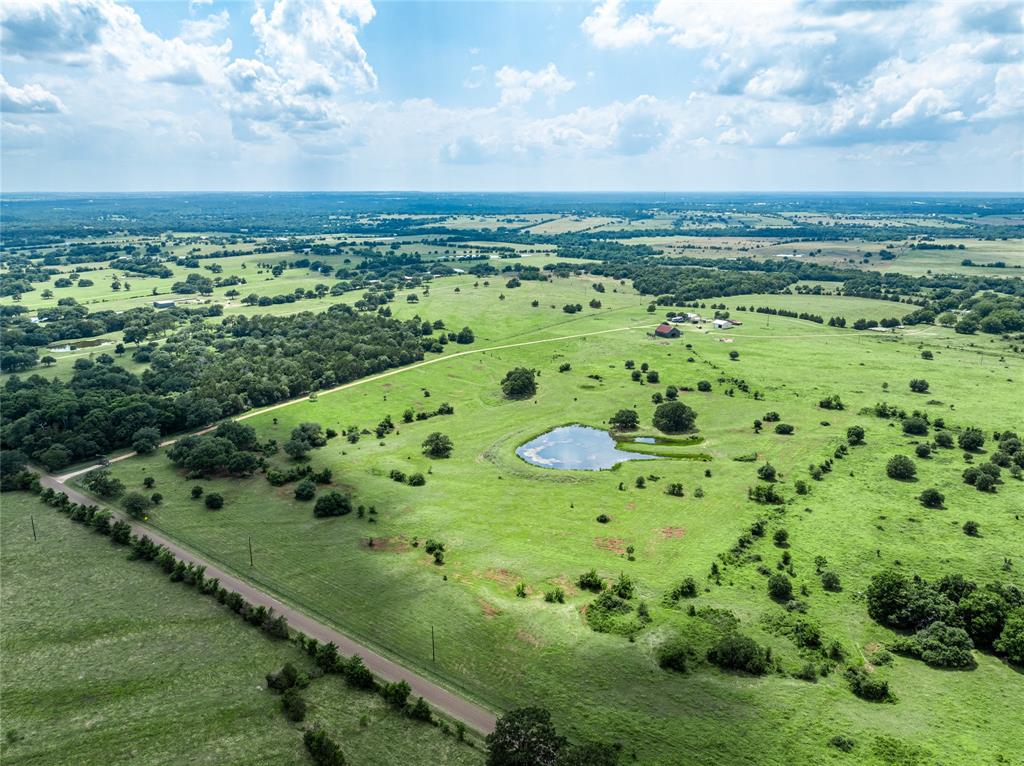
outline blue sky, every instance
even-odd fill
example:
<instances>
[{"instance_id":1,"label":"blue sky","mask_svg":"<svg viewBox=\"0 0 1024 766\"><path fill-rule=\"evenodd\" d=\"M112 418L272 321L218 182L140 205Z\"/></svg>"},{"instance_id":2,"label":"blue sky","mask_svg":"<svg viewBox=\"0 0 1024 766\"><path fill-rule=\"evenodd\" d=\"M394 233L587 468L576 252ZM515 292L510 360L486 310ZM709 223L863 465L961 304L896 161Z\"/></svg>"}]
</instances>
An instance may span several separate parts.
<instances>
[{"instance_id":1,"label":"blue sky","mask_svg":"<svg viewBox=\"0 0 1024 766\"><path fill-rule=\"evenodd\" d=\"M642 5L620 2L376 2L372 0L262 0L258 2L117 2L113 0L6 0L0 6L3 191L282 190L896 190L1021 191L1024 183L1024 2L943 3L858 0L762 0L744 3L663 0Z\"/></svg>"}]
</instances>

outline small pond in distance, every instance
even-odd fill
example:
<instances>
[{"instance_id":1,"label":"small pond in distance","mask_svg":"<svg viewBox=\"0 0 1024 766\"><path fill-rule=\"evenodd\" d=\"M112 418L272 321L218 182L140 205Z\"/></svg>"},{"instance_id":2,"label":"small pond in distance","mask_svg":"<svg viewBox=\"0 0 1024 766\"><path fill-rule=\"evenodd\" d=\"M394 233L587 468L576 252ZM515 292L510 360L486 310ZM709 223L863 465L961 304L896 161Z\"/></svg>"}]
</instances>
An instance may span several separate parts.
<instances>
[{"instance_id":1,"label":"small pond in distance","mask_svg":"<svg viewBox=\"0 0 1024 766\"><path fill-rule=\"evenodd\" d=\"M657 459L656 455L647 455L618 449L615 440L607 431L580 425L571 425L554 429L522 445L516 450L516 454L528 463L540 467L561 470L599 470L611 468L619 463L628 461Z\"/></svg>"}]
</instances>

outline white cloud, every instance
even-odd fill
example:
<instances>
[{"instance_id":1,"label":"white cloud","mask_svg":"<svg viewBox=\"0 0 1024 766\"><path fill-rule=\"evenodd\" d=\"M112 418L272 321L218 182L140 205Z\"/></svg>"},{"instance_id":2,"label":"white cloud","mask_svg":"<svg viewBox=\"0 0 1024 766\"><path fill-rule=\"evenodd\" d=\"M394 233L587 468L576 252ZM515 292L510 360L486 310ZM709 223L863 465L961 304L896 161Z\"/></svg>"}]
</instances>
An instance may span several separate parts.
<instances>
[{"instance_id":1,"label":"white cloud","mask_svg":"<svg viewBox=\"0 0 1024 766\"><path fill-rule=\"evenodd\" d=\"M463 86L468 89L476 89L482 87L485 81L488 68L484 65L475 65L471 67L469 74L463 79Z\"/></svg>"},{"instance_id":2,"label":"white cloud","mask_svg":"<svg viewBox=\"0 0 1024 766\"><path fill-rule=\"evenodd\" d=\"M216 14L211 14L203 19L188 19L183 21L181 36L184 40L192 42L208 42L222 33L226 30L230 21L230 16L227 9Z\"/></svg>"},{"instance_id":3,"label":"white cloud","mask_svg":"<svg viewBox=\"0 0 1024 766\"><path fill-rule=\"evenodd\" d=\"M622 48L651 42L656 36L664 31L655 27L649 15L638 14L623 20L621 14L624 4L622 0L605 0L583 21L581 26L597 47L604 48Z\"/></svg>"},{"instance_id":4,"label":"white cloud","mask_svg":"<svg viewBox=\"0 0 1024 766\"><path fill-rule=\"evenodd\" d=\"M31 114L48 113L62 113L67 110L60 98L38 85L29 83L20 88L9 83L4 76L0 73L0 111L7 113L27 113Z\"/></svg>"},{"instance_id":5,"label":"white cloud","mask_svg":"<svg viewBox=\"0 0 1024 766\"><path fill-rule=\"evenodd\" d=\"M553 63L549 63L547 67L538 71L520 70L505 65L495 73L495 83L501 92L500 101L502 105L523 104L529 102L537 92L550 100L571 90L576 84L561 74Z\"/></svg>"}]
</instances>

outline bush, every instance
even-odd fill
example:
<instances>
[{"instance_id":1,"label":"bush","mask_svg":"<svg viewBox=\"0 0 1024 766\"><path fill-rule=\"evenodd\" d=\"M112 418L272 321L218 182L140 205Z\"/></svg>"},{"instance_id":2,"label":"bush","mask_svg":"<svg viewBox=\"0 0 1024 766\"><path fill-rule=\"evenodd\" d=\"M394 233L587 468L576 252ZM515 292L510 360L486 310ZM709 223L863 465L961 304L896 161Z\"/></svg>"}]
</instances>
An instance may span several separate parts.
<instances>
[{"instance_id":1,"label":"bush","mask_svg":"<svg viewBox=\"0 0 1024 766\"><path fill-rule=\"evenodd\" d=\"M928 488L921 493L919 500L924 507L937 509L941 509L944 504L944 494L934 488Z\"/></svg>"},{"instance_id":2,"label":"bush","mask_svg":"<svg viewBox=\"0 0 1024 766\"><path fill-rule=\"evenodd\" d=\"M931 454L931 448L928 444L920 443L915 447L915 453L918 458L925 459L929 458Z\"/></svg>"},{"instance_id":3,"label":"bush","mask_svg":"<svg viewBox=\"0 0 1024 766\"><path fill-rule=\"evenodd\" d=\"M781 435L790 435L794 433L795 429L793 425L785 423L777 423L774 429L775 433Z\"/></svg>"},{"instance_id":4,"label":"bush","mask_svg":"<svg viewBox=\"0 0 1024 766\"><path fill-rule=\"evenodd\" d=\"M662 669L671 670L682 673L687 672L688 666L689 649L681 639L675 638L662 643L658 648L656 652L656 657L659 665Z\"/></svg>"},{"instance_id":5,"label":"bush","mask_svg":"<svg viewBox=\"0 0 1024 766\"><path fill-rule=\"evenodd\" d=\"M822 573L821 578L822 587L827 591L838 592L842 590L840 578L834 571L826 571Z\"/></svg>"},{"instance_id":6,"label":"bush","mask_svg":"<svg viewBox=\"0 0 1024 766\"><path fill-rule=\"evenodd\" d=\"M224 506L224 498L219 493L210 493L206 495L204 502L206 507L211 510L218 510Z\"/></svg>"},{"instance_id":7,"label":"bush","mask_svg":"<svg viewBox=\"0 0 1024 766\"><path fill-rule=\"evenodd\" d=\"M930 666L944 668L968 668L974 665L972 650L974 646L969 635L962 628L950 626L940 621L931 624L915 633L912 637L895 642L892 648L896 651L920 658Z\"/></svg>"},{"instance_id":8,"label":"bush","mask_svg":"<svg viewBox=\"0 0 1024 766\"><path fill-rule=\"evenodd\" d=\"M911 379L909 382L909 387L912 392L919 393L926 393L929 389L929 384L927 380L921 379Z\"/></svg>"},{"instance_id":9,"label":"bush","mask_svg":"<svg viewBox=\"0 0 1024 766\"><path fill-rule=\"evenodd\" d=\"M597 524L606 524L613 519L606 513L599 513L597 516Z\"/></svg>"},{"instance_id":10,"label":"bush","mask_svg":"<svg viewBox=\"0 0 1024 766\"><path fill-rule=\"evenodd\" d=\"M144 516L146 511L150 506L150 499L139 493L133 492L124 496L121 503L126 513L133 518L140 519Z\"/></svg>"},{"instance_id":11,"label":"bush","mask_svg":"<svg viewBox=\"0 0 1024 766\"><path fill-rule=\"evenodd\" d=\"M934 436L935 443L940 447L948 449L953 447L954 441L952 433L945 430L939 430Z\"/></svg>"},{"instance_id":12,"label":"bush","mask_svg":"<svg viewBox=\"0 0 1024 766\"><path fill-rule=\"evenodd\" d=\"M847 432L847 440L850 445L859 445L864 443L865 433L864 429L860 426L855 426L848 427Z\"/></svg>"},{"instance_id":13,"label":"bush","mask_svg":"<svg viewBox=\"0 0 1024 766\"><path fill-rule=\"evenodd\" d=\"M769 482L775 482L777 473L776 470L771 464L766 462L766 463L758 468L757 473L758 477L763 480Z\"/></svg>"},{"instance_id":14,"label":"bush","mask_svg":"<svg viewBox=\"0 0 1024 766\"><path fill-rule=\"evenodd\" d=\"M424 486L426 482L425 476L421 473L417 472L409 475L407 480L408 486Z\"/></svg>"},{"instance_id":15,"label":"bush","mask_svg":"<svg viewBox=\"0 0 1024 766\"><path fill-rule=\"evenodd\" d=\"M962 528L964 533L968 536L975 537L980 537L980 527L978 523L971 520L969 520L964 523Z\"/></svg>"},{"instance_id":16,"label":"bush","mask_svg":"<svg viewBox=\"0 0 1024 766\"><path fill-rule=\"evenodd\" d=\"M291 722L300 722L304 720L306 715L307 709L306 703L296 688L288 688L283 694L281 700L281 706L284 714Z\"/></svg>"},{"instance_id":17,"label":"bush","mask_svg":"<svg viewBox=\"0 0 1024 766\"><path fill-rule=\"evenodd\" d=\"M702 380L697 383L697 390L701 392L709 392L712 390L712 386L710 382L706 380Z\"/></svg>"},{"instance_id":18,"label":"bush","mask_svg":"<svg viewBox=\"0 0 1024 766\"><path fill-rule=\"evenodd\" d=\"M788 544L788 531L784 528L780 528L773 534L773 539L776 546L783 547Z\"/></svg>"},{"instance_id":19,"label":"bush","mask_svg":"<svg viewBox=\"0 0 1024 766\"><path fill-rule=\"evenodd\" d=\"M316 766L345 766L345 759L342 752L336 743L324 732L320 729L311 729L304 732L303 741L313 761Z\"/></svg>"},{"instance_id":20,"label":"bush","mask_svg":"<svg viewBox=\"0 0 1024 766\"><path fill-rule=\"evenodd\" d=\"M580 589L595 592L600 592L603 588L603 582L594 568L589 571L580 575L577 581L577 585Z\"/></svg>"},{"instance_id":21,"label":"bush","mask_svg":"<svg viewBox=\"0 0 1024 766\"><path fill-rule=\"evenodd\" d=\"M422 697L418 697L415 703L408 709L408 714L412 719L428 723L432 721L432 714L428 704Z\"/></svg>"},{"instance_id":22,"label":"bush","mask_svg":"<svg viewBox=\"0 0 1024 766\"><path fill-rule=\"evenodd\" d=\"M894 455L888 462L886 466L886 472L889 477L893 479L906 481L913 479L916 475L916 467L912 460L903 455Z\"/></svg>"},{"instance_id":23,"label":"bush","mask_svg":"<svg viewBox=\"0 0 1024 766\"><path fill-rule=\"evenodd\" d=\"M312 480L307 478L299 482L295 487L294 492L295 500L306 501L312 500L316 494L316 484Z\"/></svg>"},{"instance_id":24,"label":"bush","mask_svg":"<svg viewBox=\"0 0 1024 766\"><path fill-rule=\"evenodd\" d=\"M692 430L695 424L697 414L692 408L678 401L670 401L657 406L653 418L653 425L659 430L665 433L679 433Z\"/></svg>"},{"instance_id":25,"label":"bush","mask_svg":"<svg viewBox=\"0 0 1024 766\"><path fill-rule=\"evenodd\" d=\"M786 574L782 573L775 573L768 578L767 587L770 597L777 601L786 602L792 600L793 594L792 582Z\"/></svg>"},{"instance_id":26,"label":"bush","mask_svg":"<svg viewBox=\"0 0 1024 766\"><path fill-rule=\"evenodd\" d=\"M639 424L639 416L635 410L629 409L621 409L609 419L609 423L614 429L625 431L638 429Z\"/></svg>"},{"instance_id":27,"label":"bush","mask_svg":"<svg viewBox=\"0 0 1024 766\"><path fill-rule=\"evenodd\" d=\"M544 598L545 602L552 603L565 603L565 594L562 588L557 586L544 592Z\"/></svg>"},{"instance_id":28,"label":"bush","mask_svg":"<svg viewBox=\"0 0 1024 766\"><path fill-rule=\"evenodd\" d=\"M203 495L204 491L202 485L194 485L190 492L192 499L197 499Z\"/></svg>"},{"instance_id":29,"label":"bush","mask_svg":"<svg viewBox=\"0 0 1024 766\"><path fill-rule=\"evenodd\" d=\"M1000 637L993 645L996 651L1006 656L1010 661L1020 665L1024 665L1024 607L1018 607L1007 615Z\"/></svg>"},{"instance_id":30,"label":"bush","mask_svg":"<svg viewBox=\"0 0 1024 766\"><path fill-rule=\"evenodd\" d=\"M855 740L850 737L843 735L835 735L829 739L829 745L838 749L843 752L848 753L854 749L855 745Z\"/></svg>"},{"instance_id":31,"label":"bush","mask_svg":"<svg viewBox=\"0 0 1024 766\"><path fill-rule=\"evenodd\" d=\"M768 671L771 663L770 651L760 646L752 639L737 633L730 633L721 638L707 653L708 661L724 669L744 672L756 675L762 675Z\"/></svg>"},{"instance_id":32,"label":"bush","mask_svg":"<svg viewBox=\"0 0 1024 766\"><path fill-rule=\"evenodd\" d=\"M445 434L438 432L433 432L426 438L422 444L424 454L430 458L441 459L450 457L453 447L452 440Z\"/></svg>"},{"instance_id":33,"label":"bush","mask_svg":"<svg viewBox=\"0 0 1024 766\"><path fill-rule=\"evenodd\" d=\"M534 396L537 390L536 375L534 370L522 367L518 367L507 372L501 382L501 387L505 396L510 399L525 399Z\"/></svg>"},{"instance_id":34,"label":"bush","mask_svg":"<svg viewBox=\"0 0 1024 766\"><path fill-rule=\"evenodd\" d=\"M887 682L874 676L862 667L849 667L844 674L852 691L856 696L869 701L881 702L891 700L891 695Z\"/></svg>"},{"instance_id":35,"label":"bush","mask_svg":"<svg viewBox=\"0 0 1024 766\"><path fill-rule=\"evenodd\" d=\"M905 434L921 436L928 434L928 423L924 418L916 416L912 416L902 420L902 429Z\"/></svg>"},{"instance_id":36,"label":"bush","mask_svg":"<svg viewBox=\"0 0 1024 766\"><path fill-rule=\"evenodd\" d=\"M317 517L329 517L346 515L352 511L351 501L348 497L337 492L333 491L318 498L314 507L314 515Z\"/></svg>"},{"instance_id":37,"label":"bush","mask_svg":"<svg viewBox=\"0 0 1024 766\"><path fill-rule=\"evenodd\" d=\"M391 705L400 709L404 708L411 693L411 687L406 681L402 680L394 683L387 683L382 686L380 693L383 699Z\"/></svg>"},{"instance_id":38,"label":"bush","mask_svg":"<svg viewBox=\"0 0 1024 766\"><path fill-rule=\"evenodd\" d=\"M980 450L986 440L982 430L971 427L963 430L958 437L958 444L960 448L968 452L972 452Z\"/></svg>"},{"instance_id":39,"label":"bush","mask_svg":"<svg viewBox=\"0 0 1024 766\"><path fill-rule=\"evenodd\" d=\"M358 655L354 655L350 659L344 666L344 674L347 683L354 688L369 690L373 689L376 684L372 674Z\"/></svg>"}]
</instances>

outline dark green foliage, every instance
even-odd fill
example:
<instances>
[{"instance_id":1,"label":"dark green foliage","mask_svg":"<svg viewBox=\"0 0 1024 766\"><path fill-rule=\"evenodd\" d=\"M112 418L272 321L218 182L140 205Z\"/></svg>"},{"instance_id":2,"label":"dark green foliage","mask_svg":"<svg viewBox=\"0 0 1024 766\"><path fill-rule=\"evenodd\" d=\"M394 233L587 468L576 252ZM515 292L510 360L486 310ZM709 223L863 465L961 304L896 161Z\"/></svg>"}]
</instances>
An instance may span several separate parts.
<instances>
[{"instance_id":1,"label":"dark green foliage","mask_svg":"<svg viewBox=\"0 0 1024 766\"><path fill-rule=\"evenodd\" d=\"M790 435L794 433L795 429L791 424L783 423L777 423L774 429L775 433L781 435Z\"/></svg>"},{"instance_id":2,"label":"dark green foliage","mask_svg":"<svg viewBox=\"0 0 1024 766\"><path fill-rule=\"evenodd\" d=\"M829 745L845 753L851 752L855 746L855 740L852 738L845 735L835 735L829 739Z\"/></svg>"},{"instance_id":3,"label":"dark green foliage","mask_svg":"<svg viewBox=\"0 0 1024 766\"><path fill-rule=\"evenodd\" d=\"M912 416L902 420L902 429L905 434L912 435L917 435L919 436L928 434L928 423L924 418L916 416Z\"/></svg>"},{"instance_id":4,"label":"dark green foliage","mask_svg":"<svg viewBox=\"0 0 1024 766\"><path fill-rule=\"evenodd\" d=\"M437 459L441 459L450 457L453 447L452 440L445 434L438 432L433 432L426 438L422 444L424 454L429 457Z\"/></svg>"},{"instance_id":5,"label":"dark green foliage","mask_svg":"<svg viewBox=\"0 0 1024 766\"><path fill-rule=\"evenodd\" d=\"M635 410L629 409L621 409L609 419L609 423L615 430L634 430L638 428L639 424L639 416Z\"/></svg>"},{"instance_id":6,"label":"dark green foliage","mask_svg":"<svg viewBox=\"0 0 1024 766\"><path fill-rule=\"evenodd\" d=\"M536 373L533 369L518 367L507 372L501 382L501 387L505 396L510 399L526 399L535 395L537 390Z\"/></svg>"},{"instance_id":7,"label":"dark green foliage","mask_svg":"<svg viewBox=\"0 0 1024 766\"><path fill-rule=\"evenodd\" d=\"M913 479L916 475L916 467L911 459L903 455L895 455L887 462L886 469L886 473L889 478L906 481Z\"/></svg>"},{"instance_id":8,"label":"dark green foliage","mask_svg":"<svg viewBox=\"0 0 1024 766\"><path fill-rule=\"evenodd\" d=\"M286 663L279 671L272 673L266 675L267 688L272 690L282 692L296 685L299 679L298 672L292 663Z\"/></svg>"},{"instance_id":9,"label":"dark green foliage","mask_svg":"<svg viewBox=\"0 0 1024 766\"><path fill-rule=\"evenodd\" d=\"M970 537L980 537L980 525L976 522L972 520L969 520L964 523L962 528L965 534Z\"/></svg>"},{"instance_id":10,"label":"dark green foliage","mask_svg":"<svg viewBox=\"0 0 1024 766\"><path fill-rule=\"evenodd\" d=\"M1024 666L1024 607L1018 606L1007 615L1001 635L994 645L995 650L1004 655L1012 662Z\"/></svg>"},{"instance_id":11,"label":"dark green foliage","mask_svg":"<svg viewBox=\"0 0 1024 766\"><path fill-rule=\"evenodd\" d=\"M708 661L724 669L749 673L755 675L762 675L769 670L771 662L770 650L763 648L752 639L737 633L729 633L721 638L707 653Z\"/></svg>"},{"instance_id":12,"label":"dark green foliage","mask_svg":"<svg viewBox=\"0 0 1024 766\"><path fill-rule=\"evenodd\" d=\"M931 454L931 447L925 443L921 443L915 446L915 453L918 458L925 459L929 458Z\"/></svg>"},{"instance_id":13,"label":"dark green foliage","mask_svg":"<svg viewBox=\"0 0 1024 766\"><path fill-rule=\"evenodd\" d=\"M910 390L915 393L926 393L929 389L929 384L927 380L921 379L910 379L909 386Z\"/></svg>"},{"instance_id":14,"label":"dark green foliage","mask_svg":"<svg viewBox=\"0 0 1024 766\"><path fill-rule=\"evenodd\" d=\"M140 519L144 516L146 511L150 506L150 500L140 493L132 492L125 495L122 499L121 504L127 514L134 518Z\"/></svg>"},{"instance_id":15,"label":"dark green foliage","mask_svg":"<svg viewBox=\"0 0 1024 766\"><path fill-rule=\"evenodd\" d=\"M1002 633L1009 607L1005 599L1000 593L988 588L974 590L962 598L956 606L956 614L973 642L979 649L990 649Z\"/></svg>"},{"instance_id":16,"label":"dark green foliage","mask_svg":"<svg viewBox=\"0 0 1024 766\"><path fill-rule=\"evenodd\" d=\"M774 482L776 479L776 469L771 464L766 462L766 463L759 467L757 471L758 477L764 481L769 482Z\"/></svg>"},{"instance_id":17,"label":"dark green foliage","mask_svg":"<svg viewBox=\"0 0 1024 766\"><path fill-rule=\"evenodd\" d=\"M659 646L656 652L656 656L659 666L664 669L683 673L687 672L690 653L688 646L679 638L674 638L666 641Z\"/></svg>"},{"instance_id":18,"label":"dark green foliage","mask_svg":"<svg viewBox=\"0 0 1024 766\"><path fill-rule=\"evenodd\" d=\"M793 596L793 591L792 582L786 574L782 573L775 573L768 578L767 587L770 597L777 601L783 602L787 602L791 600Z\"/></svg>"},{"instance_id":19,"label":"dark green foliage","mask_svg":"<svg viewBox=\"0 0 1024 766\"><path fill-rule=\"evenodd\" d=\"M919 580L911 580L893 570L886 570L872 577L866 593L868 613L874 620L888 626L899 629L917 630L935 621L956 622L954 603L937 588Z\"/></svg>"},{"instance_id":20,"label":"dark green foliage","mask_svg":"<svg viewBox=\"0 0 1024 766\"><path fill-rule=\"evenodd\" d=\"M284 691L281 698L281 705L282 711L288 720L294 722L300 722L304 720L306 715L307 709L306 703L297 689L293 687Z\"/></svg>"},{"instance_id":21,"label":"dark green foliage","mask_svg":"<svg viewBox=\"0 0 1024 766\"><path fill-rule=\"evenodd\" d=\"M840 578L838 574L831 570L821 573L821 579L822 587L827 591L834 592L838 592L842 590Z\"/></svg>"},{"instance_id":22,"label":"dark green foliage","mask_svg":"<svg viewBox=\"0 0 1024 766\"><path fill-rule=\"evenodd\" d=\"M847 431L847 440L850 445L859 445L864 443L865 433L863 427L855 425L848 428Z\"/></svg>"},{"instance_id":23,"label":"dark green foliage","mask_svg":"<svg viewBox=\"0 0 1024 766\"><path fill-rule=\"evenodd\" d=\"M359 656L355 655L344 664L344 675L347 683L352 687L365 690L370 690L374 688L376 684L372 674Z\"/></svg>"},{"instance_id":24,"label":"dark green foliage","mask_svg":"<svg viewBox=\"0 0 1024 766\"><path fill-rule=\"evenodd\" d=\"M887 682L861 667L849 667L844 674L852 692L857 696L868 701L879 702L889 701L892 697Z\"/></svg>"},{"instance_id":25,"label":"dark green foliage","mask_svg":"<svg viewBox=\"0 0 1024 766\"><path fill-rule=\"evenodd\" d=\"M898 640L892 646L892 650L920 658L932 667L951 668L966 668L973 667L974 661L972 654L973 644L966 631L961 628L950 626L943 622L937 621L916 632L912 637Z\"/></svg>"},{"instance_id":26,"label":"dark green foliage","mask_svg":"<svg viewBox=\"0 0 1024 766\"><path fill-rule=\"evenodd\" d=\"M345 766L346 761L340 748L325 732L318 728L305 731L303 741L315 766Z\"/></svg>"},{"instance_id":27,"label":"dark green foliage","mask_svg":"<svg viewBox=\"0 0 1024 766\"><path fill-rule=\"evenodd\" d=\"M422 697L418 697L415 703L409 707L408 714L410 718L427 723L431 722L433 717L430 707Z\"/></svg>"},{"instance_id":28,"label":"dark green foliage","mask_svg":"<svg viewBox=\"0 0 1024 766\"><path fill-rule=\"evenodd\" d=\"M397 682L384 684L380 689L380 693L383 699L391 705L400 709L404 709L411 692L411 687L406 681L402 680Z\"/></svg>"},{"instance_id":29,"label":"dark green foliage","mask_svg":"<svg viewBox=\"0 0 1024 766\"><path fill-rule=\"evenodd\" d=\"M603 588L603 582L594 569L592 569L588 572L581 574L577 580L577 585L580 589L595 592L600 592Z\"/></svg>"},{"instance_id":30,"label":"dark green foliage","mask_svg":"<svg viewBox=\"0 0 1024 766\"><path fill-rule=\"evenodd\" d=\"M197 499L204 494L204 488L200 485L194 485L191 489L190 494L193 499Z\"/></svg>"},{"instance_id":31,"label":"dark green foliage","mask_svg":"<svg viewBox=\"0 0 1024 766\"><path fill-rule=\"evenodd\" d=\"M204 503L207 508L211 510L218 510L223 507L224 503L223 496L218 493L209 493L205 496Z\"/></svg>"},{"instance_id":32,"label":"dark green foliage","mask_svg":"<svg viewBox=\"0 0 1024 766\"><path fill-rule=\"evenodd\" d=\"M307 478L297 483L294 490L294 498L301 501L308 501L313 499L316 494L316 484L311 480Z\"/></svg>"},{"instance_id":33,"label":"dark green foliage","mask_svg":"<svg viewBox=\"0 0 1024 766\"><path fill-rule=\"evenodd\" d=\"M947 449L952 448L954 444L953 436L951 432L944 430L940 430L934 435L934 439L937 446Z\"/></svg>"},{"instance_id":34,"label":"dark green foliage","mask_svg":"<svg viewBox=\"0 0 1024 766\"><path fill-rule=\"evenodd\" d=\"M487 766L555 766L558 754L566 744L565 738L558 735L547 710L535 707L530 707L510 711L497 719L495 730L486 737L487 755Z\"/></svg>"},{"instance_id":35,"label":"dark green foliage","mask_svg":"<svg viewBox=\"0 0 1024 766\"><path fill-rule=\"evenodd\" d=\"M107 469L101 468L89 472L84 475L82 479L83 485L95 494L105 498L115 498L121 495L125 488L123 483L120 479L113 477Z\"/></svg>"},{"instance_id":36,"label":"dark green foliage","mask_svg":"<svg viewBox=\"0 0 1024 766\"><path fill-rule=\"evenodd\" d=\"M160 443L160 431L152 427L144 427L139 429L133 434L131 445L134 450L140 454L148 454L154 451Z\"/></svg>"},{"instance_id":37,"label":"dark green foliage","mask_svg":"<svg viewBox=\"0 0 1024 766\"><path fill-rule=\"evenodd\" d=\"M964 429L958 436L958 444L961 449L970 452L978 451L984 445L985 439L984 433L979 429L972 427Z\"/></svg>"},{"instance_id":38,"label":"dark green foliage","mask_svg":"<svg viewBox=\"0 0 1024 766\"><path fill-rule=\"evenodd\" d=\"M925 507L939 509L943 507L945 498L941 492L934 488L928 488L923 491L919 497L921 504Z\"/></svg>"},{"instance_id":39,"label":"dark green foliage","mask_svg":"<svg viewBox=\"0 0 1024 766\"><path fill-rule=\"evenodd\" d=\"M332 491L317 498L314 508L314 515L318 517L329 517L346 515L352 511L351 501L348 497L337 492Z\"/></svg>"},{"instance_id":40,"label":"dark green foliage","mask_svg":"<svg viewBox=\"0 0 1024 766\"><path fill-rule=\"evenodd\" d=\"M659 430L665 433L679 433L693 430L697 416L697 414L693 409L678 401L670 401L657 406L653 418L653 425Z\"/></svg>"}]
</instances>

